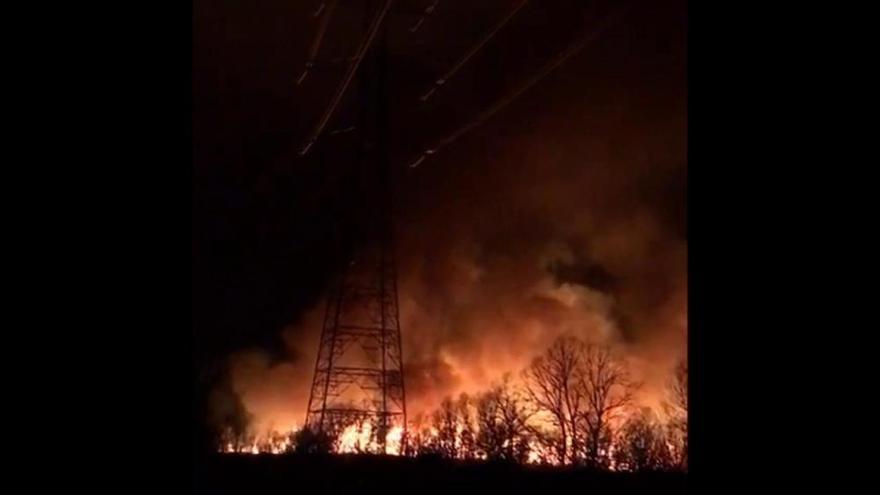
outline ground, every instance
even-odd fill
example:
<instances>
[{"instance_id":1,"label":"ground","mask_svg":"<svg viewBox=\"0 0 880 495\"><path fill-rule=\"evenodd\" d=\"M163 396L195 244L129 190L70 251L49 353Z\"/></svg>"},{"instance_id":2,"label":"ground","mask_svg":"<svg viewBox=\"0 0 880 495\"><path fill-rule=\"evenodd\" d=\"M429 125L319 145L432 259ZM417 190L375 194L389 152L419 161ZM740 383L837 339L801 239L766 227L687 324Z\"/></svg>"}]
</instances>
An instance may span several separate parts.
<instances>
[{"instance_id":1,"label":"ground","mask_svg":"<svg viewBox=\"0 0 880 495\"><path fill-rule=\"evenodd\" d=\"M526 467L480 463L468 464L447 462L437 459L419 459L356 455L323 457L288 455L234 455L224 454L199 459L195 474L196 494L320 493L429 493L452 488L463 488L489 494L502 493L532 493L548 495L554 492L608 494L686 494L687 477L683 474L673 473L616 474L534 467Z\"/></svg>"}]
</instances>

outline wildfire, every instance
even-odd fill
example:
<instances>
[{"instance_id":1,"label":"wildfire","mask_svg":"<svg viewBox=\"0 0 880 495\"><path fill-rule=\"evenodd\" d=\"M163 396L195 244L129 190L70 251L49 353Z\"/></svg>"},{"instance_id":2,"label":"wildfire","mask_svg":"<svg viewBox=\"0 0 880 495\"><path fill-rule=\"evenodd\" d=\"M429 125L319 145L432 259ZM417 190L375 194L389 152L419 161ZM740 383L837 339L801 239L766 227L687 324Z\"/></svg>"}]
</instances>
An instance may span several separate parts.
<instances>
[{"instance_id":1,"label":"wildfire","mask_svg":"<svg viewBox=\"0 0 880 495\"><path fill-rule=\"evenodd\" d=\"M293 446L292 437L298 429L297 425L293 424L290 429L286 432L273 431L261 436L254 438L243 445L241 444L237 445L232 442L226 442L218 451L222 453L270 454L282 454L291 450Z\"/></svg>"},{"instance_id":2,"label":"wildfire","mask_svg":"<svg viewBox=\"0 0 880 495\"><path fill-rule=\"evenodd\" d=\"M351 425L346 428L340 436L338 451L340 453L353 453L360 452L364 448L370 444L371 425L367 424L364 428L359 428L355 425Z\"/></svg>"},{"instance_id":3,"label":"wildfire","mask_svg":"<svg viewBox=\"0 0 880 495\"><path fill-rule=\"evenodd\" d=\"M366 424L363 428L359 428L355 425L351 425L346 428L340 436L337 453L381 452L381 445L373 432L370 424ZM403 432L403 428L399 426L394 426L389 431L386 437L386 448L385 453L389 455L401 455Z\"/></svg>"},{"instance_id":4,"label":"wildfire","mask_svg":"<svg viewBox=\"0 0 880 495\"><path fill-rule=\"evenodd\" d=\"M291 452L294 447L292 436L298 429L295 424L287 434L275 431L255 439L248 444L237 447L231 442L227 442L218 450L222 453L273 454L277 455ZM366 452L379 453L382 449L369 424L365 424L361 429L356 425L349 425L339 436L334 453L362 453ZM395 426L390 429L386 439L386 454L395 456L402 455L403 427Z\"/></svg>"},{"instance_id":5,"label":"wildfire","mask_svg":"<svg viewBox=\"0 0 880 495\"><path fill-rule=\"evenodd\" d=\"M387 446L387 453L391 455L401 455L402 451L403 427L397 426L392 428L386 438Z\"/></svg>"},{"instance_id":6,"label":"wildfire","mask_svg":"<svg viewBox=\"0 0 880 495\"><path fill-rule=\"evenodd\" d=\"M529 450L528 457L526 461L529 464L540 464L546 455L545 449L540 443L533 439L529 441Z\"/></svg>"}]
</instances>

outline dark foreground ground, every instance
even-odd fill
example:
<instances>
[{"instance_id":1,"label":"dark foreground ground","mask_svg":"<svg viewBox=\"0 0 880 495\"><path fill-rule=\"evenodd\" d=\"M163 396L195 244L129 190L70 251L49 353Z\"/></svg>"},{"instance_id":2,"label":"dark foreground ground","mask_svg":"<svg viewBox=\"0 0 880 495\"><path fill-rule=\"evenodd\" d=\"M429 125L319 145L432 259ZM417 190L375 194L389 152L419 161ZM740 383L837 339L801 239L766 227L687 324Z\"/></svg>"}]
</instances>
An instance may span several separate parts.
<instances>
[{"instance_id":1,"label":"dark foreground ground","mask_svg":"<svg viewBox=\"0 0 880 495\"><path fill-rule=\"evenodd\" d=\"M195 488L197 494L383 493L407 493L411 495L457 489L489 494L531 493L538 495L551 495L557 493L624 494L686 494L687 477L683 474L669 473L624 474L620 473L594 473L585 471L484 464L467 464L443 462L439 460L370 456L305 457L292 455L231 455L227 454L198 459L195 471Z\"/></svg>"}]
</instances>

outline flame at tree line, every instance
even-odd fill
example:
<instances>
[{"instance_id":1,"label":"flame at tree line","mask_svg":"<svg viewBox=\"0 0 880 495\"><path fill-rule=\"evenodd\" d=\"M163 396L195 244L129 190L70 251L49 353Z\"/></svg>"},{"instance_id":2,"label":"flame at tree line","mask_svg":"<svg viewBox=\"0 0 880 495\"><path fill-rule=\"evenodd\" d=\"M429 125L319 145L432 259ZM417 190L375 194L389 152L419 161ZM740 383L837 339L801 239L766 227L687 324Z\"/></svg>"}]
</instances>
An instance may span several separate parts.
<instances>
[{"instance_id":1,"label":"flame at tree line","mask_svg":"<svg viewBox=\"0 0 880 495\"><path fill-rule=\"evenodd\" d=\"M493 215L478 220L462 214L457 222L422 222L436 226L437 239L401 231L400 242L405 253L425 253L426 260L414 255L400 258L399 291L407 406L410 419L435 410L445 397L477 396L509 372L517 382L519 373L563 335L611 346L625 357L635 380L641 382L636 401L659 412L675 362L685 356L687 329L686 241L667 230L654 215L641 210L621 225L615 222L599 227L583 225L580 216L550 230L590 235L586 240L553 241L548 239L520 245L478 239L486 236L504 239L523 228L517 224L506 226ZM240 351L229 358L228 392L216 395L213 409L220 410L235 402L250 415L250 428L259 437L303 422L322 323L323 307L318 305L281 331L281 359L255 348ZM443 229L466 230L471 234L447 234ZM454 201L449 208L454 212L459 208ZM564 218L561 212L548 218ZM559 190L559 197L572 195ZM496 227L487 230L484 221Z\"/></svg>"},{"instance_id":2,"label":"flame at tree line","mask_svg":"<svg viewBox=\"0 0 880 495\"><path fill-rule=\"evenodd\" d=\"M461 460L503 460L527 464L584 464L603 469L628 471L687 468L687 361L679 362L672 379L667 382L667 397L663 402L666 421L662 422L652 408L639 405L634 399L639 384L632 382L626 362L606 346L588 344L571 337L560 339L528 368L515 384L507 374L503 381L475 397L462 394L456 401L448 397L428 418L421 412L411 419L406 432L401 426L393 426L386 437L387 445L383 448L371 424L366 421L328 425L324 451L340 454L364 453L413 456L426 454ZM293 424L287 432L272 431L247 439L230 431L219 451L228 453L271 454L313 451L307 447L311 441L300 435L315 430Z\"/></svg>"},{"instance_id":3,"label":"flame at tree line","mask_svg":"<svg viewBox=\"0 0 880 495\"><path fill-rule=\"evenodd\" d=\"M438 454L430 449L424 451L410 445L410 451L402 450L404 433L402 427L396 426L390 430L387 439L387 448L384 453L375 437L371 436L371 429L369 425L360 428L354 425L347 426L333 444L332 452L338 454L382 454L394 456L407 455L417 455L427 453ZM266 436L236 447L232 442L228 442L220 448L220 452L228 454L250 454L254 455L267 454L276 455L292 453L296 450L296 444L293 439L300 428L294 424L287 433L273 432ZM561 465L560 461L551 448L534 438L530 438L524 463L529 464ZM674 467L681 462L686 470L687 460L676 460L681 456L680 445L673 439L663 439L664 447L669 453L669 463L665 468ZM440 432L434 426L415 433L420 436L420 442L435 444L440 436ZM613 471L622 469L619 462L615 457L615 445L610 445L607 454L609 461L606 468ZM471 460L487 460L487 454L476 449L470 457L464 458Z\"/></svg>"},{"instance_id":4,"label":"flame at tree line","mask_svg":"<svg viewBox=\"0 0 880 495\"><path fill-rule=\"evenodd\" d=\"M219 450L224 453L271 454L281 454L293 451L296 445L293 438L299 430L298 425L294 425L286 432L274 431L245 443L237 446L232 441L227 441ZM368 424L361 428L356 425L350 425L346 427L335 442L333 451L337 453L359 453L373 452L377 453L381 450L378 443L371 433L371 426ZM401 444L403 433L403 428L398 426L390 430L387 437L387 455L401 455Z\"/></svg>"}]
</instances>

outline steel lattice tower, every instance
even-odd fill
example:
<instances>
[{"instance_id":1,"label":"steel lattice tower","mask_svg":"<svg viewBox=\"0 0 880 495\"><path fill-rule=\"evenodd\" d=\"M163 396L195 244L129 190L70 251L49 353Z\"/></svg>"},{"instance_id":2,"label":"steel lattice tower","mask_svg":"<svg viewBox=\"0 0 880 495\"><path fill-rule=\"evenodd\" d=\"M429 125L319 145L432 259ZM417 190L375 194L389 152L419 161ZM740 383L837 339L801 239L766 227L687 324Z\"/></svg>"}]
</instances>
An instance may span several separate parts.
<instances>
[{"instance_id":1,"label":"steel lattice tower","mask_svg":"<svg viewBox=\"0 0 880 495\"><path fill-rule=\"evenodd\" d=\"M406 416L400 324L397 300L396 273L393 259L380 247L356 258L328 297L307 414L307 424L321 431L366 420L374 425L379 445L384 445L385 434L393 426L405 427Z\"/></svg>"},{"instance_id":2,"label":"steel lattice tower","mask_svg":"<svg viewBox=\"0 0 880 495\"><path fill-rule=\"evenodd\" d=\"M366 218L359 236L361 248L349 262L328 293L305 423L315 431L337 431L341 427L369 421L381 451L386 451L386 436L392 427L406 428L406 411L396 266L393 246L391 204L391 172L388 159L387 102L385 89L386 42L384 28L379 38L379 43L360 72L359 147L358 153L360 182L364 187L362 214Z\"/></svg>"}]
</instances>

